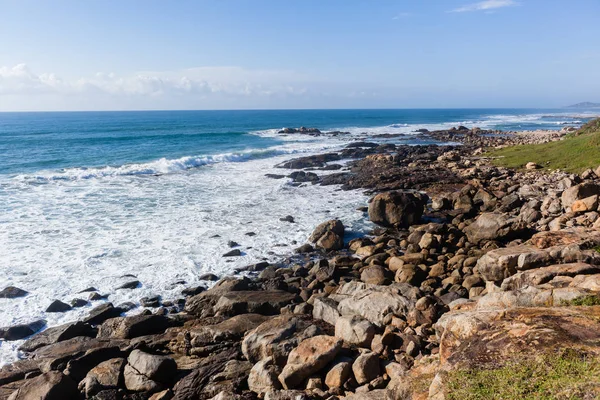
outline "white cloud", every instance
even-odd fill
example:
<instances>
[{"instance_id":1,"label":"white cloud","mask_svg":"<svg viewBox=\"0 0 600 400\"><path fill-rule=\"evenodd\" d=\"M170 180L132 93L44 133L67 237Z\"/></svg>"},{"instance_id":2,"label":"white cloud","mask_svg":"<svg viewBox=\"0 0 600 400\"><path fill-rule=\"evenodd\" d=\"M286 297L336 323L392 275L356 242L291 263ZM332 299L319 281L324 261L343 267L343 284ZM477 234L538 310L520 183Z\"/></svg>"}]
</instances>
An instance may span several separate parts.
<instances>
[{"instance_id":1,"label":"white cloud","mask_svg":"<svg viewBox=\"0 0 600 400\"><path fill-rule=\"evenodd\" d=\"M193 68L175 71L142 72L122 76L112 73L98 73L92 76L73 79L62 79L51 73L36 74L23 63L12 67L0 67L0 95L11 95L57 94L61 95L104 94L115 96L149 96L154 97L184 95L205 97L213 95L236 96L268 96L301 94L306 92L304 85L310 79L292 71L266 70L251 70L238 67L207 67Z\"/></svg>"},{"instance_id":2,"label":"white cloud","mask_svg":"<svg viewBox=\"0 0 600 400\"><path fill-rule=\"evenodd\" d=\"M488 11L500 8L513 6L518 4L513 0L486 0L481 2L470 4L450 11L453 12L463 12L484 11Z\"/></svg>"}]
</instances>

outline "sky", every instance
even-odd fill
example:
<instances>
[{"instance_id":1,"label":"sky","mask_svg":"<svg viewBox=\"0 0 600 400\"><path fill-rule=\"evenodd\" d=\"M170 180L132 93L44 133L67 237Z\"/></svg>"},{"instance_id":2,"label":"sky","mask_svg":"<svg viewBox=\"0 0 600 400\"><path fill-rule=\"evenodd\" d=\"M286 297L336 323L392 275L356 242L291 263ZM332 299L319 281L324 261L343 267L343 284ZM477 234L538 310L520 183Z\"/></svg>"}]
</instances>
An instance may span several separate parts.
<instances>
[{"instance_id":1,"label":"sky","mask_svg":"<svg viewBox=\"0 0 600 400\"><path fill-rule=\"evenodd\" d=\"M0 111L200 109L361 108L559 107L583 101L600 102L600 0L251 0L173 1L155 0L0 0Z\"/></svg>"}]
</instances>

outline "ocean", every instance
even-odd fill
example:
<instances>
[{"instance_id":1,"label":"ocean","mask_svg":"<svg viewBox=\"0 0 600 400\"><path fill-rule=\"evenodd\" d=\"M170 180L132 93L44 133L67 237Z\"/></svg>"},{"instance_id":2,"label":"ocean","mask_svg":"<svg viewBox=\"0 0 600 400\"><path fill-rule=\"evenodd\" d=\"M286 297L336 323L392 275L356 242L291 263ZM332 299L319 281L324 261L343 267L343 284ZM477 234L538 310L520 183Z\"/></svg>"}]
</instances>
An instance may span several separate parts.
<instances>
[{"instance_id":1,"label":"ocean","mask_svg":"<svg viewBox=\"0 0 600 400\"><path fill-rule=\"evenodd\" d=\"M68 303L75 298L88 298L81 290L93 286L116 305L130 301L138 304L141 297L159 295L165 300L179 298L182 288L209 283L198 280L204 274L228 275L237 268L264 260L275 261L290 255L294 248L304 243L315 225L332 218L341 218L351 235L368 231L372 227L358 207L366 205L368 198L360 191L342 191L337 187L293 186L288 178L274 180L264 175L290 173L274 166L288 159L338 149L356 140L385 141L397 144L419 144L415 129L442 129L460 125L490 129L515 130L555 129L580 125L597 114L579 110L468 109L436 110L319 110L12 113L0 113L0 289L10 285L29 291L30 295L16 299L0 299L0 327L44 318L49 326L73 321L87 314L98 302L63 313L48 313L44 311L55 298ZM325 131L348 131L349 135L332 136L278 135L281 127L315 127ZM0 365L18 358L18 342L0 342ZM238 242L242 257L221 257L230 249L228 241ZM142 282L138 289L116 289L134 278ZM294 216L294 223L279 220L288 215ZM377 135L405 133L393 138Z\"/></svg>"}]
</instances>

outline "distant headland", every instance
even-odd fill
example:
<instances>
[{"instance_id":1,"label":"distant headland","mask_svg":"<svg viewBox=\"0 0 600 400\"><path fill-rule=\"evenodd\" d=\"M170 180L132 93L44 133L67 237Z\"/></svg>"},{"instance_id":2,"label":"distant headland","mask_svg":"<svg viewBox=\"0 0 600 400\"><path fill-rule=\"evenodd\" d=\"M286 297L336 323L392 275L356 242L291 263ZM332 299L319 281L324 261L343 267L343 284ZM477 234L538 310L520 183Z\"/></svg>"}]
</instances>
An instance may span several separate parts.
<instances>
[{"instance_id":1,"label":"distant headland","mask_svg":"<svg viewBox=\"0 0 600 400\"><path fill-rule=\"evenodd\" d=\"M568 108L600 108L600 103L586 102L583 102L572 105L566 107Z\"/></svg>"}]
</instances>

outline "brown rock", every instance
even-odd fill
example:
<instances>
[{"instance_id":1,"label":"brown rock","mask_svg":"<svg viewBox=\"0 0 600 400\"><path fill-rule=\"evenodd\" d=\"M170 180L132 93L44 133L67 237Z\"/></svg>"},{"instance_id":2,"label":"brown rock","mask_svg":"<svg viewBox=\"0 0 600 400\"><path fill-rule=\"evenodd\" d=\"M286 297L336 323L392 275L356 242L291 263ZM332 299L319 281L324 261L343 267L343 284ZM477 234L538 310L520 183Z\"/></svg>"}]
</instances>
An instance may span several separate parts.
<instances>
[{"instance_id":1,"label":"brown rock","mask_svg":"<svg viewBox=\"0 0 600 400\"><path fill-rule=\"evenodd\" d=\"M331 336L322 335L310 338L303 341L289 355L287 364L279 376L279 380L285 389L289 389L297 387L307 378L313 374L317 373L336 357L342 346L342 340Z\"/></svg>"},{"instance_id":2,"label":"brown rock","mask_svg":"<svg viewBox=\"0 0 600 400\"><path fill-rule=\"evenodd\" d=\"M387 192L376 195L370 202L368 211L370 220L379 225L386 226L407 227L417 223L420 219L427 201L427 196L417 192Z\"/></svg>"},{"instance_id":3,"label":"brown rock","mask_svg":"<svg viewBox=\"0 0 600 400\"><path fill-rule=\"evenodd\" d=\"M13 400L75 400L80 398L76 384L71 379L60 372L56 371L50 371L27 381L16 391L8 399Z\"/></svg>"}]
</instances>

